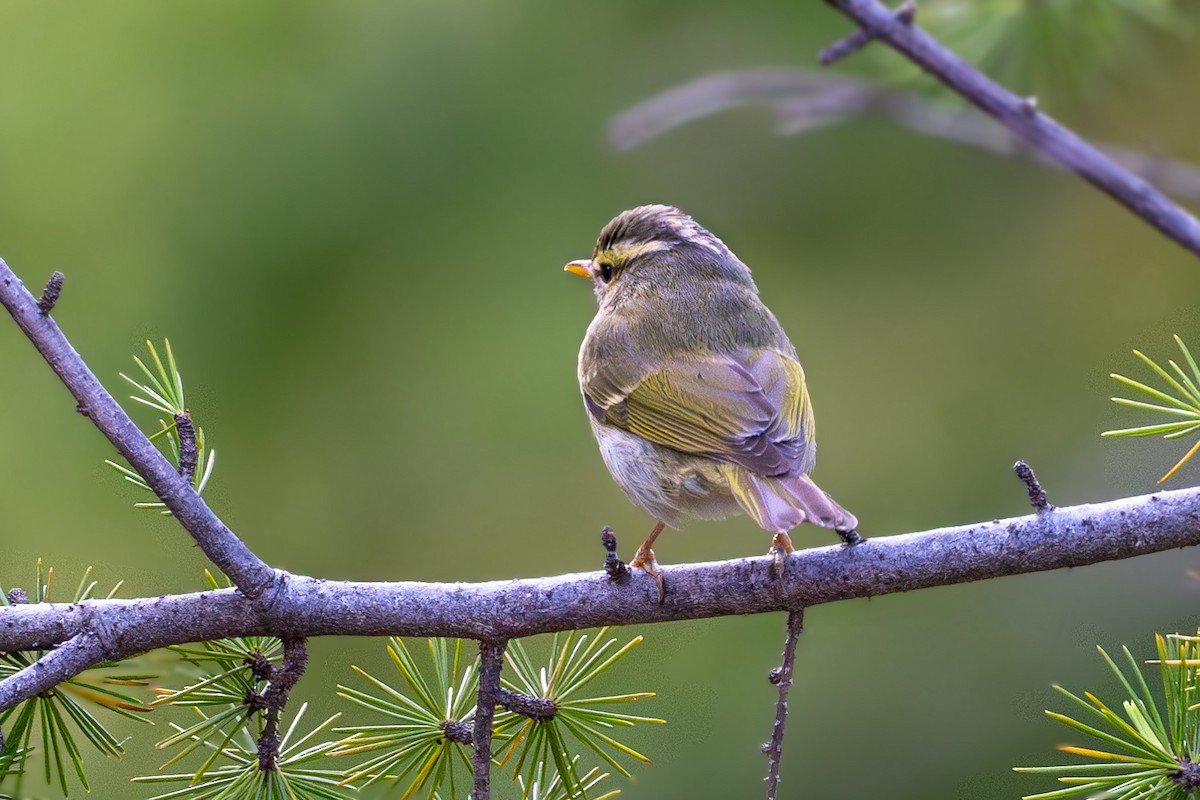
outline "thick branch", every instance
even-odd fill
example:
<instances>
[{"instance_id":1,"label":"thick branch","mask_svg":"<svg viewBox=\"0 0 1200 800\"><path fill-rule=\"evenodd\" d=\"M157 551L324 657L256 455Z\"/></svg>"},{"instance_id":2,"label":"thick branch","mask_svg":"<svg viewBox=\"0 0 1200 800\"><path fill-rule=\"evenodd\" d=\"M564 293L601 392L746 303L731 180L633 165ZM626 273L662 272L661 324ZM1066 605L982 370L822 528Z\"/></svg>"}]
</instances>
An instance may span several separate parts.
<instances>
[{"instance_id":1,"label":"thick branch","mask_svg":"<svg viewBox=\"0 0 1200 800\"><path fill-rule=\"evenodd\" d=\"M1047 511L1028 516L894 536L876 536L850 549L839 545L801 551L787 558L781 593L770 556L664 567L669 592L660 606L654 581L640 572L618 585L601 571L552 577L477 583L347 582L288 575L271 607L262 610L233 590L130 600L105 600L76 604L38 604L0 607L0 651L45 648L88 632L108 643L71 665L77 671L97 662L173 644L240 635L311 636L323 635L442 636L497 641L545 632L801 609L824 603L1108 561L1200 544L1200 489L1187 489ZM0 683L0 710L54 685L70 672L31 667ZM56 650L46 658L63 659Z\"/></svg>"},{"instance_id":2,"label":"thick branch","mask_svg":"<svg viewBox=\"0 0 1200 800\"><path fill-rule=\"evenodd\" d=\"M942 45L913 22L906 22L877 0L825 0L831 5L857 22L862 29L899 52L986 113L995 118L1016 136L1093 184L1193 253L1200 256L1200 221L1176 205L1150 184L1135 176L1076 134L1038 111L1036 106L1006 90Z\"/></svg>"},{"instance_id":3,"label":"thick branch","mask_svg":"<svg viewBox=\"0 0 1200 800\"><path fill-rule=\"evenodd\" d=\"M76 399L78 405L162 500L207 556L249 599L258 600L277 582L276 573L245 546L194 491L188 478L181 476L133 422L97 379L49 315L42 313L37 301L5 263L0 259L0 301Z\"/></svg>"}]
</instances>

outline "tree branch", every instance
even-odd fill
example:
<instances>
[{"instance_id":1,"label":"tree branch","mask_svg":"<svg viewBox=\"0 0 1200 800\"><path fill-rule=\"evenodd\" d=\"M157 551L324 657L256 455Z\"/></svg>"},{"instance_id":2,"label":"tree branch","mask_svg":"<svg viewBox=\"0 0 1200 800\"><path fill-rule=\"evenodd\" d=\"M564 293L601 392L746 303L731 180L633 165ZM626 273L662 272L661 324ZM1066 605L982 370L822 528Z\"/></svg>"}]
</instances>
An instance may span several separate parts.
<instances>
[{"instance_id":1,"label":"tree branch","mask_svg":"<svg viewBox=\"0 0 1200 800\"><path fill-rule=\"evenodd\" d=\"M0 682L0 709L7 708L96 663L174 644L232 636L263 635L302 637L323 635L451 637L494 642L541 633L611 625L629 625L801 609L820 604L1114 560L1200 544L1200 489L1193 488L1040 512L1026 516L893 536L876 536L850 549L839 545L800 551L788 557L781 592L770 556L664 567L669 592L660 606L654 580L639 572L617 585L603 571L483 583L353 582L288 575L266 610L232 590L128 600L99 600L76 604L36 604L0 607L0 651L43 649L90 633L107 644L88 646L86 635L70 646L88 656L74 655L66 668L62 647L48 655L55 669L33 666Z\"/></svg>"},{"instance_id":2,"label":"tree branch","mask_svg":"<svg viewBox=\"0 0 1200 800\"><path fill-rule=\"evenodd\" d=\"M264 728L258 742L259 767L261 771L277 771L280 745L279 722L281 713L286 707L291 690L301 677L308 663L307 641L303 638L293 637L282 637L283 657L279 666L270 666L269 685L263 697L266 713Z\"/></svg>"},{"instance_id":3,"label":"tree branch","mask_svg":"<svg viewBox=\"0 0 1200 800\"><path fill-rule=\"evenodd\" d=\"M178 473L104 388L49 315L42 312L37 301L7 265L0 258L0 302L74 396L78 405L162 500L207 556L248 598L269 604L268 591L279 582L276 572L256 556L211 510L193 488L189 480Z\"/></svg>"},{"instance_id":4,"label":"tree branch","mask_svg":"<svg viewBox=\"0 0 1200 800\"><path fill-rule=\"evenodd\" d=\"M803 609L789 613L786 627L787 631L784 648L781 655L781 666L776 670L772 670L770 677L771 682L779 687L775 718L770 741L762 747L768 758L768 774L765 780L767 787L767 800L776 800L780 778L783 739L788 712L788 697L793 680L796 648L803 629Z\"/></svg>"},{"instance_id":5,"label":"tree branch","mask_svg":"<svg viewBox=\"0 0 1200 800\"><path fill-rule=\"evenodd\" d=\"M1034 104L1009 92L952 52L910 20L906 21L877 0L825 0L832 6L852 19L873 38L890 46L1009 129L1013 134L1107 193L1164 234L1195 254L1200 256L1200 221L1174 203L1147 182L1133 175L1079 136L1039 111Z\"/></svg>"},{"instance_id":6,"label":"tree branch","mask_svg":"<svg viewBox=\"0 0 1200 800\"><path fill-rule=\"evenodd\" d=\"M474 775L474 788L470 800L490 800L490 777L492 732L495 709L500 688L500 678L506 641L492 642L482 641L480 645L480 666L476 708L472 741L473 746L472 763Z\"/></svg>"},{"instance_id":7,"label":"tree branch","mask_svg":"<svg viewBox=\"0 0 1200 800\"><path fill-rule=\"evenodd\" d=\"M1021 156L1064 171L1066 166L1015 137L1005 127L967 107L952 107L911 92L877 86L843 76L798 69L759 69L712 73L654 95L616 115L610 125L610 140L617 150L629 150L678 126L741 106L763 104L774 110L783 135L802 135L825 127L873 116L882 117L919 134L972 147L1000 156ZM1160 184L1169 194L1200 203L1200 167L1184 162L1158 158L1124 146L1098 143L1096 147L1137 176Z\"/></svg>"}]
</instances>

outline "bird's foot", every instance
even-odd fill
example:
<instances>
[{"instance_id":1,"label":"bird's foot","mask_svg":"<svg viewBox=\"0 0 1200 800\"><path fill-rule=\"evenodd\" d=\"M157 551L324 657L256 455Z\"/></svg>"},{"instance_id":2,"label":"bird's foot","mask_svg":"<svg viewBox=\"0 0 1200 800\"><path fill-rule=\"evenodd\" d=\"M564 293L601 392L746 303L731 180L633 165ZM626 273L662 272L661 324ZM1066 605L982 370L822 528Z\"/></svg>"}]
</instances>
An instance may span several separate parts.
<instances>
[{"instance_id":1,"label":"bird's foot","mask_svg":"<svg viewBox=\"0 0 1200 800\"><path fill-rule=\"evenodd\" d=\"M768 555L772 556L774 562L773 567L781 594L784 590L784 581L786 562L784 557L796 551L787 533L775 533Z\"/></svg>"},{"instance_id":2,"label":"bird's foot","mask_svg":"<svg viewBox=\"0 0 1200 800\"><path fill-rule=\"evenodd\" d=\"M851 530L847 531L837 530L837 533L844 543L848 546L854 546L866 541L856 530Z\"/></svg>"},{"instance_id":3,"label":"bird's foot","mask_svg":"<svg viewBox=\"0 0 1200 800\"><path fill-rule=\"evenodd\" d=\"M665 598L665 584L662 570L657 563L653 549L644 544L639 549L629 564L631 568L640 568L654 580L658 589L658 604L663 605Z\"/></svg>"}]
</instances>

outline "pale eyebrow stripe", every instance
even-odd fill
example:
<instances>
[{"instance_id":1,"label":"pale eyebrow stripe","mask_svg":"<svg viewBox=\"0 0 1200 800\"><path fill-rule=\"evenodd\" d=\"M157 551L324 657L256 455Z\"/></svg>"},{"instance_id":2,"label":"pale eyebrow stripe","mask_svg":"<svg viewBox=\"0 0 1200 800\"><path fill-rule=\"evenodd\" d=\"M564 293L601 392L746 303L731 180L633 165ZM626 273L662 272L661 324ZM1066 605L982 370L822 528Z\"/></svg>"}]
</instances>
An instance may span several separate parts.
<instances>
[{"instance_id":1,"label":"pale eyebrow stripe","mask_svg":"<svg viewBox=\"0 0 1200 800\"><path fill-rule=\"evenodd\" d=\"M671 243L659 240L626 245L619 244L613 247L610 251L618 260L625 261L647 253L661 251L671 247Z\"/></svg>"}]
</instances>

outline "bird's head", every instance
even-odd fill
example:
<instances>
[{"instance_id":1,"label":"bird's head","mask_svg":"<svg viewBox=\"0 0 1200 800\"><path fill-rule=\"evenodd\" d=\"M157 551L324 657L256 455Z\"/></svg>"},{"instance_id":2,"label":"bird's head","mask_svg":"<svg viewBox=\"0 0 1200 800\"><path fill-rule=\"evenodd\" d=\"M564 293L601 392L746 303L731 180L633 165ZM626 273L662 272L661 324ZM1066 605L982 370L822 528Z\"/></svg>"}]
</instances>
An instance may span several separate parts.
<instances>
[{"instance_id":1,"label":"bird's head","mask_svg":"<svg viewBox=\"0 0 1200 800\"><path fill-rule=\"evenodd\" d=\"M564 270L592 280L597 300L603 305L607 298L621 292L649 288L667 292L683 290L705 281L730 281L753 286L749 269L736 258L723 242L677 208L663 205L645 205L622 212L605 226L598 237L592 257L568 263Z\"/></svg>"}]
</instances>

